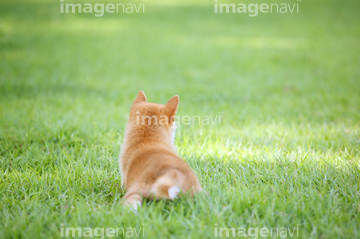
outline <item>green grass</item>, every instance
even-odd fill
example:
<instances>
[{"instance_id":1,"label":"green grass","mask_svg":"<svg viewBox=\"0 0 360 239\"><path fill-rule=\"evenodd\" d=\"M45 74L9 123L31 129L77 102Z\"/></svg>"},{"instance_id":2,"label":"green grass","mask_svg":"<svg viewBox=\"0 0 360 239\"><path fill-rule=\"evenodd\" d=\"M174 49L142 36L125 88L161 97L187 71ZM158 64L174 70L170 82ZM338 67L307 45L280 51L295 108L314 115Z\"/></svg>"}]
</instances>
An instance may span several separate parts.
<instances>
[{"instance_id":1,"label":"green grass","mask_svg":"<svg viewBox=\"0 0 360 239\"><path fill-rule=\"evenodd\" d=\"M213 14L213 1L187 1L147 2L146 13L139 15L106 14L102 18L81 14L59 14L59 2L47 0L0 1L0 238L56 238L60 236L61 223L66 227L129 227L144 228L146 238L213 238L217 227L254 228L268 228L279 227L298 228L300 238L359 238L360 210L360 67L360 54L359 1L302 1L300 14L262 14L254 18L239 14ZM146 202L137 216L122 209L119 203L125 192L120 187L121 182L117 160L130 105L139 90L144 90L150 102L164 103L176 93L180 96L179 115L222 115L221 125L181 125L177 132L176 145L180 154L196 171L206 193L200 195L193 201L185 198L170 202Z\"/></svg>"}]
</instances>

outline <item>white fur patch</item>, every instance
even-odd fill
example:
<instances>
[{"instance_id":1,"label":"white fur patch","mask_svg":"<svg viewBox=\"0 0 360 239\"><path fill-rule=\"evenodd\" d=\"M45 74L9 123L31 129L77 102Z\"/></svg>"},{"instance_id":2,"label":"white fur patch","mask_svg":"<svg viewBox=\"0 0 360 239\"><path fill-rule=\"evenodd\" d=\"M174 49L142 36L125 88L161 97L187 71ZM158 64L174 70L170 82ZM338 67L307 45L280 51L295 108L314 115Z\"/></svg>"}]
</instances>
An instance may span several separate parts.
<instances>
[{"instance_id":1,"label":"white fur patch","mask_svg":"<svg viewBox=\"0 0 360 239\"><path fill-rule=\"evenodd\" d=\"M131 208L135 215L137 215L137 211L139 205L140 208L141 206L142 205L140 201L136 200L134 200L130 202Z\"/></svg>"},{"instance_id":2,"label":"white fur patch","mask_svg":"<svg viewBox=\"0 0 360 239\"><path fill-rule=\"evenodd\" d=\"M172 200L176 198L177 198L177 196L180 192L181 191L179 187L177 186L173 186L169 188L168 191L169 198Z\"/></svg>"},{"instance_id":3,"label":"white fur patch","mask_svg":"<svg viewBox=\"0 0 360 239\"><path fill-rule=\"evenodd\" d=\"M176 121L174 121L172 127L171 125L172 129L172 143L174 144L176 133L176 127L177 129Z\"/></svg>"}]
</instances>

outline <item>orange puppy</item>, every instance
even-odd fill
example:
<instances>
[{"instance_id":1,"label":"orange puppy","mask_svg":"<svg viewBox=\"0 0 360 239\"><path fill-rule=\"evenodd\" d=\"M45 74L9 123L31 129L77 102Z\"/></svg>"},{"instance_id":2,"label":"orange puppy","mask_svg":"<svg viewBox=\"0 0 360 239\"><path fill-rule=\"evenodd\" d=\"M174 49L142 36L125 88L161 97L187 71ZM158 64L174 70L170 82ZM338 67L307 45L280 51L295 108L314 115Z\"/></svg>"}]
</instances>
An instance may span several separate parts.
<instances>
[{"instance_id":1,"label":"orange puppy","mask_svg":"<svg viewBox=\"0 0 360 239\"><path fill-rule=\"evenodd\" d=\"M122 175L122 184L127 191L123 199L124 204L132 207L136 210L138 205L141 205L142 197L153 199L175 199L180 192L188 193L192 196L202 190L197 177L189 165L178 156L173 142L173 138L175 129L175 117L179 104L179 96L172 97L165 105L152 103L148 103L144 92L140 91L132 105L130 112L129 121L126 128L125 136L120 159L120 168Z\"/></svg>"}]
</instances>

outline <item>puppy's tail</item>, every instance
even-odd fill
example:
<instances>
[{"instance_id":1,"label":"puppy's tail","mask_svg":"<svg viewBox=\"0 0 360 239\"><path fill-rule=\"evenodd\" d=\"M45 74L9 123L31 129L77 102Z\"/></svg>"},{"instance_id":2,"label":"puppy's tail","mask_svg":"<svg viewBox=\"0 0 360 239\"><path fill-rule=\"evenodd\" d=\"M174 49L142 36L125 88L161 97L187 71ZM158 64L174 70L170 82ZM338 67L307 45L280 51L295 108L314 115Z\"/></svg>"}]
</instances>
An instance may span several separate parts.
<instances>
[{"instance_id":1,"label":"puppy's tail","mask_svg":"<svg viewBox=\"0 0 360 239\"><path fill-rule=\"evenodd\" d=\"M151 192L154 194L155 198L167 199L171 199L172 200L176 198L180 192L185 179L185 175L179 171L175 169L171 169L167 171L157 179L152 188Z\"/></svg>"}]
</instances>

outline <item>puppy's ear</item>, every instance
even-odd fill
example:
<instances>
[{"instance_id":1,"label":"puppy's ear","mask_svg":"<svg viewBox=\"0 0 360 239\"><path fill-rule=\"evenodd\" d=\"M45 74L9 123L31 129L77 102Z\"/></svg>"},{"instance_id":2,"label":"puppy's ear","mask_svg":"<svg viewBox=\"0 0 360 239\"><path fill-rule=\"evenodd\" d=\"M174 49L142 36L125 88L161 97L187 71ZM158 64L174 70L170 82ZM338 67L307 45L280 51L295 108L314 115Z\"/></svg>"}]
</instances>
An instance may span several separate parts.
<instances>
[{"instance_id":1,"label":"puppy's ear","mask_svg":"<svg viewBox=\"0 0 360 239\"><path fill-rule=\"evenodd\" d=\"M140 103L143 102L147 102L146 96L144 92L142 90L140 91L139 92L137 96L133 103L134 104Z\"/></svg>"},{"instance_id":2,"label":"puppy's ear","mask_svg":"<svg viewBox=\"0 0 360 239\"><path fill-rule=\"evenodd\" d=\"M172 124L175 120L176 113L178 109L179 103L179 97L178 95L174 95L165 105L165 113L169 120L169 123Z\"/></svg>"}]
</instances>

